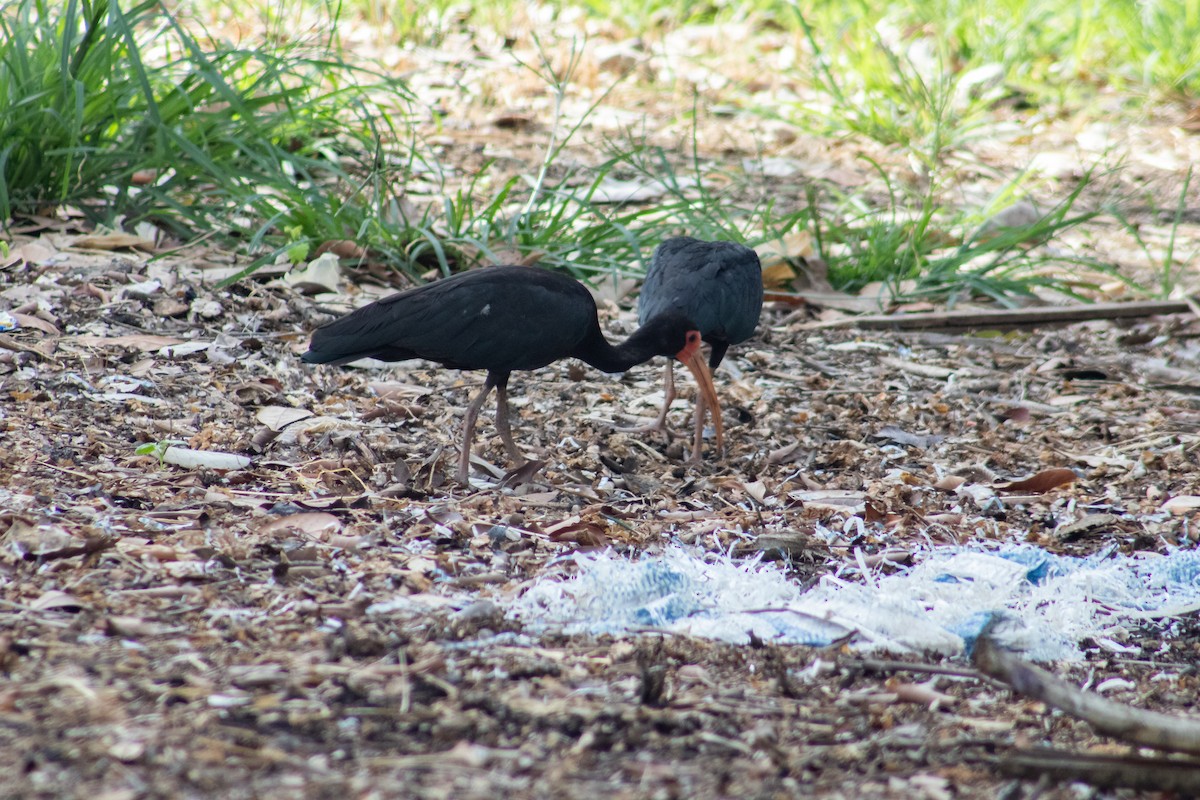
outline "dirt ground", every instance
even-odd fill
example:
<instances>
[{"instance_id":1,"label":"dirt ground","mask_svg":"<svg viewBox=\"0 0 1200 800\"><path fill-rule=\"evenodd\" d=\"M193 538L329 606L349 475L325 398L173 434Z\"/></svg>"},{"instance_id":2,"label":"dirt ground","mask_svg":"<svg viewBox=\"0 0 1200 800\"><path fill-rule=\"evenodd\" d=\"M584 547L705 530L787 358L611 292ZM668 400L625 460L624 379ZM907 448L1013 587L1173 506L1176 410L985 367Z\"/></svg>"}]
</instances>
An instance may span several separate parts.
<instances>
[{"instance_id":1,"label":"dirt ground","mask_svg":"<svg viewBox=\"0 0 1200 800\"><path fill-rule=\"evenodd\" d=\"M565 551L608 547L631 556L676 542L743 555L784 551L797 586L861 562L896 570L933 544L1030 541L1056 553L1136 552L1195 546L1200 533L1200 321L1190 314L963 335L821 327L838 314L822 304L768 303L756 339L734 348L718 375L728 452L686 465L686 436L634 435L616 430L652 416L661 397L659 363L609 377L569 362L512 379L516 440L543 468L511 472L485 410L473 487L451 485L462 410L483 377L411 363L380 370L303 367L297 356L334 301L300 294L269 270L223 291L214 284L244 265L202 245L153 259L103 237L86 240L76 219L41 219L14 230L13 251L0 270L0 300L20 325L0 339L0 796L8 798L453 798L1082 797L1089 790L1016 775L1004 759L1019 749L1048 745L1097 756L1130 752L1075 720L981 678L962 655L862 653L848 646L731 645L659 633L620 639L528 633L504 606ZM475 57L452 62L410 53L395 57L427 102L444 107L442 156L463 168L496 158L533 170L549 129L545 86L499 55L508 45L484 41ZM1114 131L1063 118L1020 140L979 144L961 168L964 202L995 186L982 177L1039 163L1065 182L1112 138L1141 146L1112 179L1148 201L1142 235L1161 244L1183 171L1199 144L1161 119ZM1200 632L1194 615L1083 643L1084 661L1049 666L1081 686L1122 678L1105 696L1138 707L1182 714L1197 706ZM693 138L707 155L784 157L814 178L862 188L875 172L862 155L903 171L896 155L802 138L774 123L747 132L745 118L715 116L694 130L631 88L610 102L672 121L652 127L652 142L683 149ZM979 504L971 491L1046 473L1067 468L1073 477ZM637 319L625 299L603 304L609 338L627 336ZM1110 224L1103 254L1121 265L1146 255ZM688 429L691 383L683 379L671 425ZM755 102L784 91L766 71ZM597 86L606 80L601 59L586 63ZM801 178L774 182L804 196Z\"/></svg>"},{"instance_id":2,"label":"dirt ground","mask_svg":"<svg viewBox=\"0 0 1200 800\"><path fill-rule=\"evenodd\" d=\"M927 542L1033 541L1054 552L1141 551L1195 545L1197 510L1174 500L1197 493L1199 323L1189 315L982 336L885 333L814 327L809 310L770 305L756 339L736 349L719 376L729 452L687 467L679 438L623 434L614 428L653 414L661 379L655 364L610 377L565 362L513 381L517 441L546 466L510 477L486 413L475 487L450 485L462 407L482 377L410 363L387 370L307 369L297 360L311 326L325 317L309 299L263 278L219 292L204 281L223 268L196 257L174 263L65 249L54 258L0 272L9 302L46 300L3 339L0 562L0 793L9 798L284 797L781 797L785 796L1020 797L1032 790L998 765L1009 750L1046 743L1096 754L1123 751L1078 722L978 678L963 659L900 653L915 672L839 647L735 646L660 634L627 639L526 635L502 603L564 550L605 546L633 554L675 540L751 554L765 541L786 541L796 582L811 582L860 550L902 563ZM1197 626L1185 618L1165 628L1128 629L1119 652L1085 642L1086 660L1058 670L1081 684L1119 676L1131 682L1110 697L1142 707L1181 712L1197 703ZM1057 466L1076 471L1075 482L980 509L963 493L934 487L949 475L979 486L1027 477ZM254 458L246 469L187 468L134 452L160 440ZM606 326L613 339L634 328L633 312L609 310ZM816 535L857 515L864 529L832 540ZM671 413L674 427L687 429L690 400ZM1075 796L1074 789L1044 787L1047 796Z\"/></svg>"}]
</instances>

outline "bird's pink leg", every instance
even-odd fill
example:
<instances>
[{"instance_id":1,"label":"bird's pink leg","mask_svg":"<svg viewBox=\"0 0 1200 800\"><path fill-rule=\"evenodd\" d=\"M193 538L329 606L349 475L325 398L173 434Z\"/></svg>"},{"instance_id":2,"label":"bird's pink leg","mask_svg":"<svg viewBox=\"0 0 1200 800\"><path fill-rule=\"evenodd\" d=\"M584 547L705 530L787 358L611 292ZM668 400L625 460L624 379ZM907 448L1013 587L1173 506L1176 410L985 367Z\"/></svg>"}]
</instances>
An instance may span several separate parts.
<instances>
[{"instance_id":1,"label":"bird's pink leg","mask_svg":"<svg viewBox=\"0 0 1200 800\"><path fill-rule=\"evenodd\" d=\"M655 422L641 426L616 429L622 432L631 433L642 433L656 431L668 431L665 424L670 405L677 396L673 378L673 361L668 361L664 375L664 400L658 416Z\"/></svg>"},{"instance_id":2,"label":"bird's pink leg","mask_svg":"<svg viewBox=\"0 0 1200 800\"><path fill-rule=\"evenodd\" d=\"M508 416L507 389L506 390L507 379L497 382L496 427L507 452L514 463L514 468L522 466L525 462L524 456L513 441Z\"/></svg>"},{"instance_id":3,"label":"bird's pink leg","mask_svg":"<svg viewBox=\"0 0 1200 800\"><path fill-rule=\"evenodd\" d=\"M454 479L460 484L467 485L468 479L470 454L477 418L488 394L497 384L490 372L480 392L472 399L465 416L463 428L463 441L457 471Z\"/></svg>"},{"instance_id":4,"label":"bird's pink leg","mask_svg":"<svg viewBox=\"0 0 1200 800\"><path fill-rule=\"evenodd\" d=\"M690 463L698 463L702 460L703 440L703 433L706 407L705 403L705 399L702 393L698 393L695 405L694 426L693 449L689 459Z\"/></svg>"},{"instance_id":5,"label":"bird's pink leg","mask_svg":"<svg viewBox=\"0 0 1200 800\"><path fill-rule=\"evenodd\" d=\"M673 361L668 361L664 375L664 401L658 417L651 429L665 429L665 421L671 404L677 396L673 378Z\"/></svg>"},{"instance_id":6,"label":"bird's pink leg","mask_svg":"<svg viewBox=\"0 0 1200 800\"><path fill-rule=\"evenodd\" d=\"M719 399L712 381L711 373L707 365L696 351L685 357L678 357L693 374L699 391L697 395L693 451L689 460L694 463L701 461L703 440L703 423L705 414L708 409L712 410L717 452L723 451L723 424Z\"/></svg>"}]
</instances>

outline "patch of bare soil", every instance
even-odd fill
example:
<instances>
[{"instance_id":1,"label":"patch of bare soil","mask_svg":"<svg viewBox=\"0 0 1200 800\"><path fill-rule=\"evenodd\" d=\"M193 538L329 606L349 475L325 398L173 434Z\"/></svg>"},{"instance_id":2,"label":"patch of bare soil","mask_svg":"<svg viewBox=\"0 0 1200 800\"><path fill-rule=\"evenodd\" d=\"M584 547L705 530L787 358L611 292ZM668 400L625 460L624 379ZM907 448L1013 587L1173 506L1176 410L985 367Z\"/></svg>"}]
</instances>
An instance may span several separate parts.
<instances>
[{"instance_id":1,"label":"patch of bare soil","mask_svg":"<svg viewBox=\"0 0 1200 800\"><path fill-rule=\"evenodd\" d=\"M742 647L656 634L627 640L527 635L502 606L557 555L580 547L649 552L672 540L749 555L766 546L789 553L796 582L810 582L840 564L902 562L927 542L1032 541L1056 553L1135 552L1194 546L1197 533L1200 325L1192 315L977 336L820 329L803 308L767 307L758 337L735 350L718 376L729 452L687 467L683 442L615 431L656 411L660 364L609 377L567 362L513 379L517 442L546 466L510 474L487 413L481 423L476 487L450 486L462 409L482 377L411 363L384 370L306 368L297 360L310 328L327 317L306 298L264 279L217 292L212 278L229 270L199 254L177 262L75 249L64 232L0 273L0 292L23 324L0 341L0 794L13 798L490 797L1017 797L1029 789L1000 764L1014 748L1048 744L1101 755L1124 749L1074 720L979 677L964 658L899 653L914 669L837 647L822 650L757 642ZM1086 660L1057 670L1079 684L1126 679L1106 696L1141 707L1182 713L1197 704L1199 639L1194 617L1085 645ZM178 465L188 449L251 456L244 470ZM610 306L605 324L612 339L632 331L634 314ZM995 485L1039 475L1044 476L996 498ZM139 445L161 442L187 449L138 455ZM687 430L691 402L680 402L671 423ZM1043 784L1047 797L1074 794Z\"/></svg>"},{"instance_id":2,"label":"patch of bare soil","mask_svg":"<svg viewBox=\"0 0 1200 800\"><path fill-rule=\"evenodd\" d=\"M262 274L227 291L212 287L238 267L215 251L150 261L110 238L81 239L72 225L43 219L17 235L0 271L0 300L21 325L0 338L0 797L22 798L227 798L962 797L1075 796L1075 790L1016 773L1007 756L1042 744L1105 757L1130 748L980 676L963 655L875 654L758 642L737 646L662 634L623 639L527 634L503 607L565 551L609 547L632 556L674 541L740 555L783 555L798 586L836 569L895 569L930 544L1030 541L1056 553L1149 552L1195 546L1200 518L1200 322L1188 315L965 335L824 328L812 306L767 305L757 338L731 352L716 379L725 407L727 453L686 466L690 396L671 415L680 437L633 436L616 429L653 416L661 399L659 364L617 378L565 362L511 381L517 442L545 467L511 472L484 412L473 488L451 486L462 411L483 377L410 363L383 370L304 368L298 360L311 329L330 317L311 300ZM761 182L727 191L791 212L816 181L887 199L875 163L897 183L921 184L903 157L876 146L813 139L791 125L738 109L791 108L812 90L790 83L793 34L703 27L627 42L600 26L556 120L547 83L513 59L514 41L478 32L448 34L438 48L373 51L372 30L346 40L404 74L437 123L428 140L453 184L490 164L492 182L536 170L551 136L582 122L581 134L551 167L552 176L609 158L602 144L661 146L686 174L689 153L738 162ZM1006 120L955 163L955 202L982 210L1006 178L1030 169L1047 208L1097 164L1123 163L1123 171L1089 186L1089 203L1122 193L1145 199L1131 214L1143 243L1115 223L1071 246L1147 278L1177 232L1182 254L1196 241L1194 209L1173 220L1182 178L1200 148L1169 110L1135 127L1042 115L1023 129ZM1181 714L1196 706L1200 633L1194 615L1083 644L1086 659L1054 670L1130 706ZM635 328L633 312L608 303L604 324L614 340ZM415 206L441 201L442 175L406 187ZM800 239L781 243L784 256L812 255ZM561 73L567 47L551 54ZM755 48L727 46L755 35Z\"/></svg>"}]
</instances>

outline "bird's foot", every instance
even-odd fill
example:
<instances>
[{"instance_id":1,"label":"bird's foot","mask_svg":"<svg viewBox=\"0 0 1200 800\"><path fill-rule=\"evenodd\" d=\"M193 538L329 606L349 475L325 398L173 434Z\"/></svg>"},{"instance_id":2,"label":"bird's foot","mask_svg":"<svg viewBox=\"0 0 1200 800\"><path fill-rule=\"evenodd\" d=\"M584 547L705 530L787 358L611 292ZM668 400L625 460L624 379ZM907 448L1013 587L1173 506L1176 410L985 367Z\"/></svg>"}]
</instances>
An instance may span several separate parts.
<instances>
[{"instance_id":1,"label":"bird's foot","mask_svg":"<svg viewBox=\"0 0 1200 800\"><path fill-rule=\"evenodd\" d=\"M543 460L530 460L511 468L500 481L498 485L503 488L512 488L533 481L541 470L546 466L547 462Z\"/></svg>"},{"instance_id":2,"label":"bird's foot","mask_svg":"<svg viewBox=\"0 0 1200 800\"><path fill-rule=\"evenodd\" d=\"M614 431L622 433L633 433L642 434L647 433L660 432L664 434L668 441L673 440L677 434L669 427L665 423L657 422L636 426L615 426Z\"/></svg>"},{"instance_id":3,"label":"bird's foot","mask_svg":"<svg viewBox=\"0 0 1200 800\"><path fill-rule=\"evenodd\" d=\"M717 460L724 458L725 452L723 438L715 429L710 436L710 428L701 427L695 431L690 454L686 461L689 466L699 466L704 460L704 445L705 439L710 438L714 439L710 451L710 456Z\"/></svg>"}]
</instances>

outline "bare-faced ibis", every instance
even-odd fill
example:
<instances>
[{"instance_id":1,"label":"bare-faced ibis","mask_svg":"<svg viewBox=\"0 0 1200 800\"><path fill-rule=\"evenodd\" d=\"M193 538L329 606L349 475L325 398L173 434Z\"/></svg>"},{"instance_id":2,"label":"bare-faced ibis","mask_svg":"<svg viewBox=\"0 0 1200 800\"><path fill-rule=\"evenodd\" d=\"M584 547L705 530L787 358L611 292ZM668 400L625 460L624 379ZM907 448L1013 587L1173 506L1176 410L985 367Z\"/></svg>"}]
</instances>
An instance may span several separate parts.
<instances>
[{"instance_id":1,"label":"bare-faced ibis","mask_svg":"<svg viewBox=\"0 0 1200 800\"><path fill-rule=\"evenodd\" d=\"M737 243L725 241L703 241L688 237L676 237L662 242L654 252L638 301L639 322L644 326L663 315L681 315L694 321L703 338L712 347L708 365L714 372L723 359L730 345L744 341L752 336L759 319L763 301L763 287L760 261L754 250ZM698 459L701 451L705 406L712 407L718 451L723 447L723 427L719 405L703 391L696 406L693 459ZM668 363L664 378L665 400L658 419L646 429L661 429L675 394L672 365Z\"/></svg>"},{"instance_id":2,"label":"bare-faced ibis","mask_svg":"<svg viewBox=\"0 0 1200 800\"><path fill-rule=\"evenodd\" d=\"M507 407L507 382L513 370L535 370L565 357L575 357L604 372L621 372L660 355L671 355L683 362L696 378L703 395L715 405L717 400L711 377L701 355L701 333L695 324L676 311L658 315L616 347L608 342L601 331L594 298L582 284L568 276L533 267L499 266L463 272L371 303L314 331L304 362L341 365L367 356L390 362L424 358L450 368L487 370L486 380L469 405L463 427L463 442L456 475L459 484L467 481L471 445L477 416L490 390L497 389L496 428L509 455L519 467L524 458L512 440Z\"/></svg>"}]
</instances>

